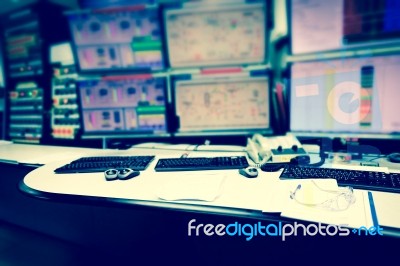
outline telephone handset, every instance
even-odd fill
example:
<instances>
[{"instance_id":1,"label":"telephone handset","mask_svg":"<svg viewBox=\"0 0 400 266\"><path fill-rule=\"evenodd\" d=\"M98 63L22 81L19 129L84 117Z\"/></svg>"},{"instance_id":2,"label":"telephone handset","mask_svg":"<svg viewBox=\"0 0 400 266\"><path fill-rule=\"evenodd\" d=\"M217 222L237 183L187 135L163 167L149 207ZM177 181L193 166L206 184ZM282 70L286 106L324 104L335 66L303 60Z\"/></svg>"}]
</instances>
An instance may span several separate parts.
<instances>
[{"instance_id":1,"label":"telephone handset","mask_svg":"<svg viewBox=\"0 0 400 266\"><path fill-rule=\"evenodd\" d=\"M272 154L270 144L269 146L268 141L266 138L259 134L254 134L254 136L250 139L249 137L247 140L247 144L246 149L249 157L257 164L262 164L267 162L267 161L271 159Z\"/></svg>"}]
</instances>

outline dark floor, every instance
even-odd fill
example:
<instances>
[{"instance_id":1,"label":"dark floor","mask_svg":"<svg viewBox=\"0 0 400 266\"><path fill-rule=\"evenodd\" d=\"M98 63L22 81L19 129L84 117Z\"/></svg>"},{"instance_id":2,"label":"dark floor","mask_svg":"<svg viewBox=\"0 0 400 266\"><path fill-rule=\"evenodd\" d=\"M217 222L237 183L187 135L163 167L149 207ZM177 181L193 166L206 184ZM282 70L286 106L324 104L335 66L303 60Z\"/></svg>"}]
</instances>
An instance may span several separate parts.
<instances>
[{"instance_id":1,"label":"dark floor","mask_svg":"<svg viewBox=\"0 0 400 266\"><path fill-rule=\"evenodd\" d=\"M41 265L45 266L50 265L57 265L61 266L68 265L82 265L86 263L85 259L88 255L83 249L76 245L54 238L31 231L27 229L6 223L0 221L0 266Z\"/></svg>"}]
</instances>

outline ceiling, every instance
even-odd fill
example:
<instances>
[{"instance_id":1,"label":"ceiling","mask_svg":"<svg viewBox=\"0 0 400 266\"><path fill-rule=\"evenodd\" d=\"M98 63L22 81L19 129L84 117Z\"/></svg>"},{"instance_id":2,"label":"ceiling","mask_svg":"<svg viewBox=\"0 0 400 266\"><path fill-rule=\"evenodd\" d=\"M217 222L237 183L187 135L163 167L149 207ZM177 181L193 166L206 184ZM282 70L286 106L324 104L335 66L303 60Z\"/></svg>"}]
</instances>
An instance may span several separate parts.
<instances>
[{"instance_id":1,"label":"ceiling","mask_svg":"<svg viewBox=\"0 0 400 266\"><path fill-rule=\"evenodd\" d=\"M44 0L1 0L0 10L0 14L4 14L30 4L41 1L46 1ZM78 7L78 0L47 0L50 2L57 3L64 6L69 7L72 9L77 9Z\"/></svg>"}]
</instances>

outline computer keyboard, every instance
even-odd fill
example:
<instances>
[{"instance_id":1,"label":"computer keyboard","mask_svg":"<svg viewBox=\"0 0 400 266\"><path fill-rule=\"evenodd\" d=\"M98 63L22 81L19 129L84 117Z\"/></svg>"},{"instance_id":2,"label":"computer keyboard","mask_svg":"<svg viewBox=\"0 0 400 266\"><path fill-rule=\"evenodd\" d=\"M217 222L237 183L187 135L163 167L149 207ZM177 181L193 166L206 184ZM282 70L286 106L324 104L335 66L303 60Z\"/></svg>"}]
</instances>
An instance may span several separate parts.
<instances>
[{"instance_id":1,"label":"computer keyboard","mask_svg":"<svg viewBox=\"0 0 400 266\"><path fill-rule=\"evenodd\" d=\"M234 156L230 157L208 157L186 158L177 158L159 159L159 160L155 168L156 171L182 171L205 170L212 170L235 169L239 169L248 167L249 165L245 156Z\"/></svg>"},{"instance_id":2,"label":"computer keyboard","mask_svg":"<svg viewBox=\"0 0 400 266\"><path fill-rule=\"evenodd\" d=\"M61 167L56 169L54 173L80 173L101 172L105 171L109 169L118 169L129 168L135 170L145 170L150 163L156 156L100 156L98 157L84 157L74 161Z\"/></svg>"},{"instance_id":3,"label":"computer keyboard","mask_svg":"<svg viewBox=\"0 0 400 266\"><path fill-rule=\"evenodd\" d=\"M331 178L336 179L339 185L350 186L354 188L361 189L400 193L400 173L389 173L369 171L349 170L326 168L307 167L303 166L286 165L280 176L281 179L298 179L321 178Z\"/></svg>"}]
</instances>

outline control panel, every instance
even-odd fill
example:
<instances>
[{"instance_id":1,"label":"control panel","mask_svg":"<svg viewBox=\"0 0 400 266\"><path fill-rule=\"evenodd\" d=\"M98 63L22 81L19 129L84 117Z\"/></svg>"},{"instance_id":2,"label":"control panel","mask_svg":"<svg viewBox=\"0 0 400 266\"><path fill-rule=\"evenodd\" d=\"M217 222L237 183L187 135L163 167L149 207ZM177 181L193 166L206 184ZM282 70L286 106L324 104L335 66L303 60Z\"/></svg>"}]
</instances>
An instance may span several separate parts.
<instances>
[{"instance_id":1,"label":"control panel","mask_svg":"<svg viewBox=\"0 0 400 266\"><path fill-rule=\"evenodd\" d=\"M53 67L54 73L52 81L52 98L53 102L51 114L51 122L52 136L53 138L74 139L80 128L80 119L77 98L77 91L76 82L77 76L75 66L65 66L61 67Z\"/></svg>"},{"instance_id":2,"label":"control panel","mask_svg":"<svg viewBox=\"0 0 400 266\"><path fill-rule=\"evenodd\" d=\"M15 90L9 92L10 107L9 126L9 137L13 140L27 142L39 142L42 136L43 122L43 90L34 82L25 82L21 83L18 83Z\"/></svg>"}]
</instances>

